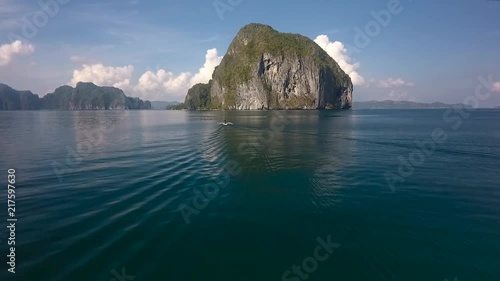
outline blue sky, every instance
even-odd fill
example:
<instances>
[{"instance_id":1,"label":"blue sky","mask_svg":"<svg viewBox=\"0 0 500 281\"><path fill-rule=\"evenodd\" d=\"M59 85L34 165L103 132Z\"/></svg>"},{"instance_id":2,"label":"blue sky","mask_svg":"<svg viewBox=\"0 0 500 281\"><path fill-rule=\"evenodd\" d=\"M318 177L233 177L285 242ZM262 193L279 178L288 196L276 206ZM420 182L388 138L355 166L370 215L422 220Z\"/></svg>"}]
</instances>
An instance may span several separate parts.
<instances>
[{"instance_id":1,"label":"blue sky","mask_svg":"<svg viewBox=\"0 0 500 281\"><path fill-rule=\"evenodd\" d=\"M41 96L64 84L73 84L81 80L88 80L101 85L114 85L123 88L126 94L153 100L182 100L188 87L196 82L205 82L226 51L229 44L240 28L251 22L266 23L280 31L298 33L317 41L357 81L353 94L355 100L381 100L388 99L422 101L463 102L466 97L473 95L479 84L478 76L485 77L489 82L490 96L480 102L484 106L500 105L500 76L500 2L483 0L441 1L379 0L316 0L306 1L218 0L127 1L111 0L46 0L36 1L0 0L0 81L19 89L29 89ZM361 46L356 39L358 28L364 32L371 21L380 27L368 36L370 42ZM387 11L391 18L383 26L374 19L373 12ZM54 12L46 13L39 3L50 3L57 6ZM398 3L398 13L387 8ZM29 30L28 25L35 25L36 31Z\"/></svg>"}]
</instances>

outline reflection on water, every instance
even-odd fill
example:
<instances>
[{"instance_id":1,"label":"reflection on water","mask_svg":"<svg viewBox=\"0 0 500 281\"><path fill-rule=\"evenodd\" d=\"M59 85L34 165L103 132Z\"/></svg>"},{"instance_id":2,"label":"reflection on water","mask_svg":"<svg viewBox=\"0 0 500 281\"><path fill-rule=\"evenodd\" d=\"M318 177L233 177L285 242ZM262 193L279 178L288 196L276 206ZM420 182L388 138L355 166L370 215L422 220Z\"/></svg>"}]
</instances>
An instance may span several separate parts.
<instances>
[{"instance_id":1,"label":"reflection on water","mask_svg":"<svg viewBox=\"0 0 500 281\"><path fill-rule=\"evenodd\" d=\"M392 194L383 175L388 171L397 172L399 155L408 155L415 147L415 140L427 139L434 128L443 127L442 112L438 110L364 110L358 111L195 112L173 111L60 111L0 112L0 167L17 169L18 243L19 262L16 277L20 280L111 280L113 268L119 273L123 267L138 280L280 280L284 271L308 257L317 245L316 238L330 236L342 246L310 279L323 280L444 280L446 276L457 276L464 280L500 280L500 198L498 166L500 150L500 111L477 111L420 167ZM228 166L236 163L240 170L229 178L228 184L186 224L179 210L182 204L193 204L199 190L221 178ZM59 181L53 165L55 161L64 167L63 180ZM225 118L235 124L231 126L217 125ZM0 217L6 217L5 208L0 208ZM9 280L2 270L0 280Z\"/></svg>"}]
</instances>

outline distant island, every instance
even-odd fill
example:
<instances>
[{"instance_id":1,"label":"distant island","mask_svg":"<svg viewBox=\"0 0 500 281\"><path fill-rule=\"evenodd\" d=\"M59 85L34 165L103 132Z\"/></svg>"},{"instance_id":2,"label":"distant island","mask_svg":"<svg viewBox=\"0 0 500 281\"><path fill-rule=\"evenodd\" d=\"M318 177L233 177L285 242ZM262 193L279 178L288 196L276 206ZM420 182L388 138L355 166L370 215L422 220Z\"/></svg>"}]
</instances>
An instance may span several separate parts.
<instances>
[{"instance_id":1,"label":"distant island","mask_svg":"<svg viewBox=\"0 0 500 281\"><path fill-rule=\"evenodd\" d=\"M151 101L151 105L152 109L159 110L164 110L169 107L179 105L180 103L181 102L158 101Z\"/></svg>"},{"instance_id":2,"label":"distant island","mask_svg":"<svg viewBox=\"0 0 500 281\"><path fill-rule=\"evenodd\" d=\"M330 56L318 45L313 40L298 34L281 33L266 25L254 23L247 25L241 29L232 42L219 66L215 68L211 80L206 84L198 84L192 87L187 94L184 104L186 108L192 110L211 109L255 110L290 109L350 109L352 105L352 99L353 85L350 78Z\"/></svg>"},{"instance_id":3,"label":"distant island","mask_svg":"<svg viewBox=\"0 0 500 281\"><path fill-rule=\"evenodd\" d=\"M398 101L387 100L383 101L371 101L353 102L353 108L358 109L414 109L437 108L448 108L454 106L463 106L468 107L467 105L459 104L447 104L439 102L429 103L423 103L407 101Z\"/></svg>"},{"instance_id":4,"label":"distant island","mask_svg":"<svg viewBox=\"0 0 500 281\"><path fill-rule=\"evenodd\" d=\"M171 105L167 106L166 109L167 110L185 110L187 109L185 105L185 103L177 103L179 104Z\"/></svg>"},{"instance_id":5,"label":"distant island","mask_svg":"<svg viewBox=\"0 0 500 281\"><path fill-rule=\"evenodd\" d=\"M122 90L112 87L99 87L92 83L87 83L79 82L75 88L68 86L62 86L58 88L52 93L50 93L41 98L30 91L18 91L4 84L0 84L0 110L122 110L145 109L151 109L151 103L148 101L144 101L138 98L127 97Z\"/></svg>"},{"instance_id":6,"label":"distant island","mask_svg":"<svg viewBox=\"0 0 500 281\"><path fill-rule=\"evenodd\" d=\"M352 108L355 109L430 109L449 108L454 106L467 107L471 106L460 104L448 104L440 102L428 103L424 103L405 101L400 101L387 100L383 101L369 101L353 102ZM188 100L184 103L179 103L175 105L168 106L166 109L169 110L193 110L193 103L196 103L196 101ZM500 108L499 106L494 108ZM204 97L203 93L201 96Z\"/></svg>"}]
</instances>

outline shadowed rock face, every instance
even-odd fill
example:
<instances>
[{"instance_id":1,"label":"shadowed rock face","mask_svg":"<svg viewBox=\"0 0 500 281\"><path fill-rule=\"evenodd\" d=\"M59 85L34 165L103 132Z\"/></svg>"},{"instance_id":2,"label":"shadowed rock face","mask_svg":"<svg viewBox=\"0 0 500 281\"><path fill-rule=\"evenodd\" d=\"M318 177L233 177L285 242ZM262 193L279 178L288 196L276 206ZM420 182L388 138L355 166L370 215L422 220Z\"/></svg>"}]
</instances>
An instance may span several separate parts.
<instances>
[{"instance_id":1,"label":"shadowed rock face","mask_svg":"<svg viewBox=\"0 0 500 281\"><path fill-rule=\"evenodd\" d=\"M122 90L112 87L99 87L92 83L87 83L79 82L75 88L68 86L63 86L56 89L54 93L48 94L43 98L44 102L44 109L51 109L78 110L116 110L139 109L151 109L151 105L149 101L143 101L138 98L127 97Z\"/></svg>"},{"instance_id":2,"label":"shadowed rock face","mask_svg":"<svg viewBox=\"0 0 500 281\"><path fill-rule=\"evenodd\" d=\"M195 85L189 90L185 99L184 107L189 110L206 109L210 109L211 105L210 104L210 84L211 83L207 84L200 83Z\"/></svg>"},{"instance_id":3,"label":"shadowed rock face","mask_svg":"<svg viewBox=\"0 0 500 281\"><path fill-rule=\"evenodd\" d=\"M224 108L244 110L267 109L348 109L352 107L352 96L353 86L350 78L328 54L313 41L306 37L296 34L279 33L267 25L251 24L242 28L231 44L220 65L215 69L210 89L211 103L213 108Z\"/></svg>"},{"instance_id":4,"label":"shadowed rock face","mask_svg":"<svg viewBox=\"0 0 500 281\"><path fill-rule=\"evenodd\" d=\"M42 99L28 91L17 91L6 85L0 83L0 110L35 110L39 109L54 110L116 110L139 109L151 109L151 103L148 101L143 101L138 98L126 97L122 90L112 87L99 87L92 83L85 83L79 82L75 88L68 86L62 86L58 88L52 93L45 95Z\"/></svg>"},{"instance_id":5,"label":"shadowed rock face","mask_svg":"<svg viewBox=\"0 0 500 281\"><path fill-rule=\"evenodd\" d=\"M41 108L42 103L38 96L29 91L17 91L10 87L4 84L0 84L0 110L36 110Z\"/></svg>"}]
</instances>

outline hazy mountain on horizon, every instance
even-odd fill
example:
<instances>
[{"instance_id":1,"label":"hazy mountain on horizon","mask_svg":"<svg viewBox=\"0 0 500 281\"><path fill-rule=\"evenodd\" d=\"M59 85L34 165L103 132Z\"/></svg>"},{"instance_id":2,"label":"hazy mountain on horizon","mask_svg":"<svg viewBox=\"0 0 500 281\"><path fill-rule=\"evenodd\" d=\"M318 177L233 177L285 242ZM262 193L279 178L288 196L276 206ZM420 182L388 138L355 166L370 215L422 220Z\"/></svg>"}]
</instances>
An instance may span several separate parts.
<instances>
[{"instance_id":1,"label":"hazy mountain on horizon","mask_svg":"<svg viewBox=\"0 0 500 281\"><path fill-rule=\"evenodd\" d=\"M174 101L151 101L151 103L152 109L157 110L165 110L167 106L176 105L182 104L180 103L182 102Z\"/></svg>"},{"instance_id":2,"label":"hazy mountain on horizon","mask_svg":"<svg viewBox=\"0 0 500 281\"><path fill-rule=\"evenodd\" d=\"M374 100L370 101L365 101L353 102L353 109L413 109L436 108L447 108L453 106L464 106L468 107L467 105L459 104L448 104L440 102L425 103L421 102L403 101L395 101L391 100L377 101Z\"/></svg>"},{"instance_id":3,"label":"hazy mountain on horizon","mask_svg":"<svg viewBox=\"0 0 500 281\"><path fill-rule=\"evenodd\" d=\"M94 110L117 110L140 109L151 109L151 105L149 101L144 101L140 99L126 96L122 90L115 87L100 87L91 82L86 83L80 82L74 87L66 85L59 87L52 93L47 94L41 98L30 91L18 91L7 85L0 83L0 110Z\"/></svg>"},{"instance_id":4,"label":"hazy mountain on horizon","mask_svg":"<svg viewBox=\"0 0 500 281\"><path fill-rule=\"evenodd\" d=\"M19 110L31 110L44 109L48 104L43 100L47 100L51 95L48 94L42 98L28 90L19 91L12 88L5 84L0 83L0 110L10 109ZM413 109L436 108L447 108L456 105L464 105L462 104L449 104L441 102L426 103L422 102L402 101L387 100L381 101L372 100L370 101L353 101L353 109ZM182 102L174 101L158 101L151 101L151 108L157 110L164 110L169 106L173 106L182 104ZM135 100L139 101L141 99L125 97L130 101ZM130 107L141 107L143 106L134 105ZM494 106L491 108L500 108L500 104L499 106ZM107 87L96 87L99 88L104 89ZM84 84L93 84L91 83L81 83Z\"/></svg>"}]
</instances>

